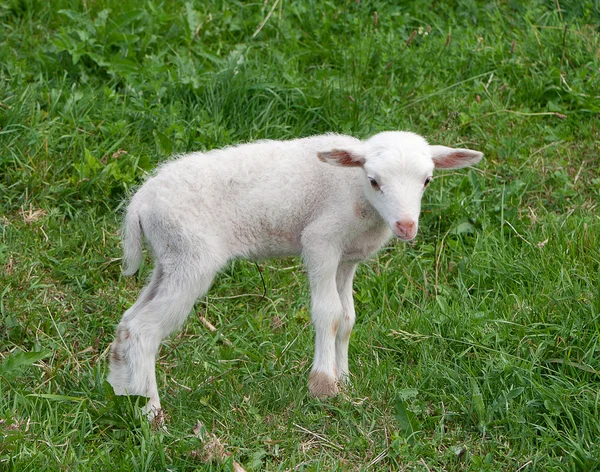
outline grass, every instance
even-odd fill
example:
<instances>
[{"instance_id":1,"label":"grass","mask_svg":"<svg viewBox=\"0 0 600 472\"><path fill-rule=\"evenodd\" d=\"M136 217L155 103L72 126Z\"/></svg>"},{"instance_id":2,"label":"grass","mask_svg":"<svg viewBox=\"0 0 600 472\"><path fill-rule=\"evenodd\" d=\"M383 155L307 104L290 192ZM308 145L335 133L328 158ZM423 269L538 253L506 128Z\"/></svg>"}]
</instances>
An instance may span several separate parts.
<instances>
[{"instance_id":1,"label":"grass","mask_svg":"<svg viewBox=\"0 0 600 472\"><path fill-rule=\"evenodd\" d=\"M599 169L600 9L597 1L516 2L420 1L403 6L388 2L173 2L9 0L0 9L0 470L232 470L235 462L248 470L340 470L587 471L600 469L600 173ZM350 348L352 383L339 398L316 402L306 394L312 342L306 280L297 259L251 263L239 261L219 276L207 298L199 301L183 331L164 343L157 373L169 431L156 431L140 417L135 398L115 398L105 383L108 350L118 319L135 298L149 272L148 264L137 279L121 278L118 229L123 200L151 169L172 154L263 138L282 139L333 131L365 137L384 129L411 129L440 144L468 146L485 152L485 163L474 170L439 175L426 193L419 237L413 245L393 243L360 269L354 285L358 319ZM218 330L209 332L198 316L205 316Z\"/></svg>"}]
</instances>

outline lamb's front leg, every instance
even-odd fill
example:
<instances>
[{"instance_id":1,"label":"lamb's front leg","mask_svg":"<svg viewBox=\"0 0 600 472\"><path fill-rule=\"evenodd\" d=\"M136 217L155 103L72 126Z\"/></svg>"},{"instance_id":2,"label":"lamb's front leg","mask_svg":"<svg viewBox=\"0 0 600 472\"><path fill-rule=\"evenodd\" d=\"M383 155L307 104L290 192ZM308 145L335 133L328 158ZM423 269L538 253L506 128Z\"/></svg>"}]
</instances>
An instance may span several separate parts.
<instances>
[{"instance_id":1,"label":"lamb's front leg","mask_svg":"<svg viewBox=\"0 0 600 472\"><path fill-rule=\"evenodd\" d=\"M337 271L337 290L339 294L343 309L343 313L339 327L336 336L336 362L338 379L342 382L346 382L349 376L348 357L348 349L350 337L355 321L355 314L352 285L357 263L355 262L341 262Z\"/></svg>"},{"instance_id":2,"label":"lamb's front leg","mask_svg":"<svg viewBox=\"0 0 600 472\"><path fill-rule=\"evenodd\" d=\"M336 363L336 335L342 318L343 308L337 289L336 282L337 260L326 262L321 260L319 264L309 265L309 276L311 288L312 308L312 319L315 330L315 350L313 366L309 378L309 390L312 395L319 398L329 397L337 394L339 390L337 382L338 375Z\"/></svg>"}]
</instances>

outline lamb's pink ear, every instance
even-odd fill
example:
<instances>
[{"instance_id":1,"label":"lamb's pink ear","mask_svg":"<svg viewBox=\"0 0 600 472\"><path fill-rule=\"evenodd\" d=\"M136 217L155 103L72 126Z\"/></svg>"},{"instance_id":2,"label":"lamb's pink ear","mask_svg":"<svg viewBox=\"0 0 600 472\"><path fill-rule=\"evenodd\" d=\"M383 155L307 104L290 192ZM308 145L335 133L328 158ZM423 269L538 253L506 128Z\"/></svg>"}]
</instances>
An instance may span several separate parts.
<instances>
[{"instance_id":1,"label":"lamb's pink ear","mask_svg":"<svg viewBox=\"0 0 600 472\"><path fill-rule=\"evenodd\" d=\"M456 169L476 164L482 159L483 155L481 152L465 149L458 149L437 145L432 145L430 148L432 154L432 158L436 169Z\"/></svg>"},{"instance_id":2,"label":"lamb's pink ear","mask_svg":"<svg viewBox=\"0 0 600 472\"><path fill-rule=\"evenodd\" d=\"M332 150L317 153L318 158L322 161L333 165L355 167L363 166L365 162L364 151L357 149L332 149Z\"/></svg>"}]
</instances>

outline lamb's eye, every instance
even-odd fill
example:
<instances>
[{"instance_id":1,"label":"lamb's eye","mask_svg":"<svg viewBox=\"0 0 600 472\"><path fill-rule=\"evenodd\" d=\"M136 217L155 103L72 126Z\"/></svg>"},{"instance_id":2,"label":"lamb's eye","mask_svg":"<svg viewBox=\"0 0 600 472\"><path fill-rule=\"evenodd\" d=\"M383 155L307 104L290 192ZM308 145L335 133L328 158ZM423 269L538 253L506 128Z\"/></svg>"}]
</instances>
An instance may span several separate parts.
<instances>
[{"instance_id":1,"label":"lamb's eye","mask_svg":"<svg viewBox=\"0 0 600 472\"><path fill-rule=\"evenodd\" d=\"M372 188L375 190L379 191L380 189L380 187L377 181L373 178L369 177L369 180Z\"/></svg>"},{"instance_id":2,"label":"lamb's eye","mask_svg":"<svg viewBox=\"0 0 600 472\"><path fill-rule=\"evenodd\" d=\"M431 182L434 179L431 177L427 177L424 183L424 187L426 188Z\"/></svg>"}]
</instances>

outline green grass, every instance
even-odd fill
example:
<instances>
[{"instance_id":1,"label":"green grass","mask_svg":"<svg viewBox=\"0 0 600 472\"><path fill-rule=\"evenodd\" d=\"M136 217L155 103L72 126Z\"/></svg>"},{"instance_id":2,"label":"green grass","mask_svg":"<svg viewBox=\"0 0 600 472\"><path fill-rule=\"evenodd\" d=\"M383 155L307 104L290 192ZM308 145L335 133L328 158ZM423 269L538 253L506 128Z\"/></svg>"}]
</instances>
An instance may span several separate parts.
<instances>
[{"instance_id":1,"label":"green grass","mask_svg":"<svg viewBox=\"0 0 600 472\"><path fill-rule=\"evenodd\" d=\"M499 2L374 2L174 2L9 0L0 4L0 446L0 470L232 470L234 461L248 470L339 470L588 471L600 469L600 96L599 1ZM105 384L108 350L117 321L139 292L149 272L148 263L138 278L121 278L118 229L123 200L151 169L172 154L264 138L282 139L333 131L364 137L387 128L413 130L440 144L468 146L485 152L485 161L475 169L438 176L426 193L419 237L413 245L393 243L359 270L354 286L358 319L350 347L352 383L339 398L317 402L306 394L312 347L307 280L296 259L259 263L266 289L255 264L239 261L219 276L207 298L199 301L184 330L164 343L157 372L169 431L155 431L141 418L134 399L115 398ZM219 333L208 332L197 315L210 319Z\"/></svg>"}]
</instances>

